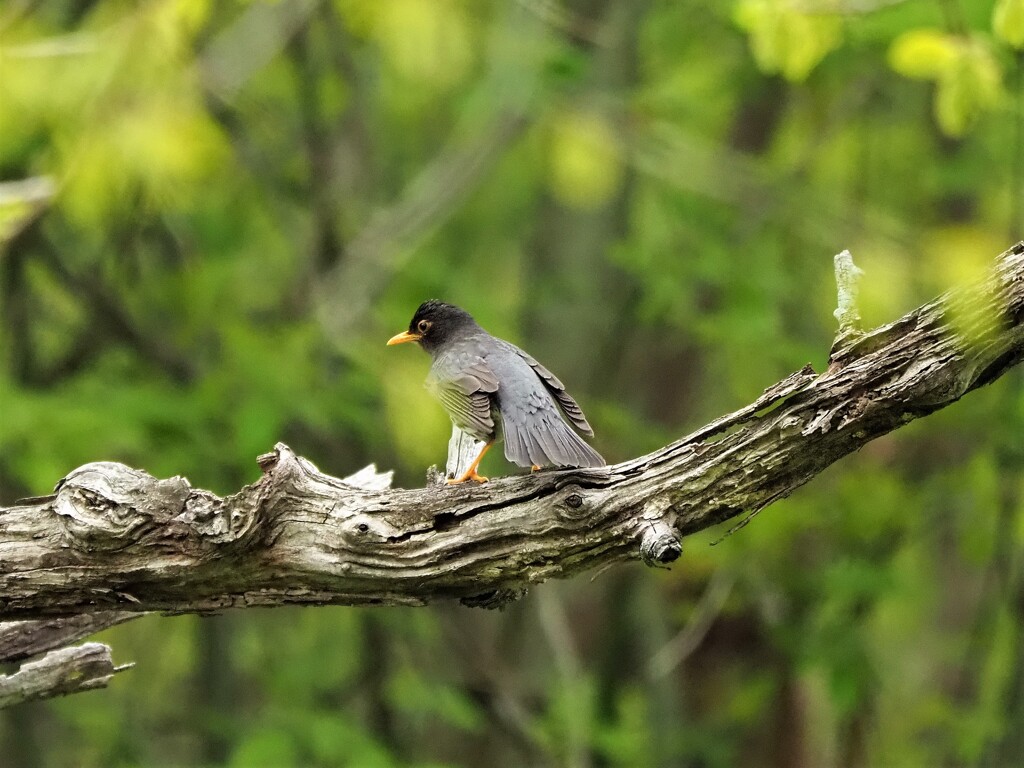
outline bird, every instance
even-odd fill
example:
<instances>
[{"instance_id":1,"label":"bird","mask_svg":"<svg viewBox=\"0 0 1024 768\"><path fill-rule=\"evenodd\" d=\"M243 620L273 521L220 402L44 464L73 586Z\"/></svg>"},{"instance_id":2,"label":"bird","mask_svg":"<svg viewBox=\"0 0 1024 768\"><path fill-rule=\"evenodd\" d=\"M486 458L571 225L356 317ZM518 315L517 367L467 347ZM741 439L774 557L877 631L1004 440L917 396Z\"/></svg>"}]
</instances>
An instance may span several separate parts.
<instances>
[{"instance_id":1,"label":"bird","mask_svg":"<svg viewBox=\"0 0 1024 768\"><path fill-rule=\"evenodd\" d=\"M505 457L512 463L537 470L544 466L585 468L604 466L606 461L573 430L592 437L594 433L582 410L557 377L526 352L509 342L491 335L466 311L454 305L436 300L428 300L419 305L407 330L390 337L387 346L416 341L433 359L426 383L427 389L438 398L455 426L485 445L466 471L459 477L447 480L447 484L459 484L467 481L486 482L487 478L476 473L480 461L498 438L503 437Z\"/></svg>"}]
</instances>

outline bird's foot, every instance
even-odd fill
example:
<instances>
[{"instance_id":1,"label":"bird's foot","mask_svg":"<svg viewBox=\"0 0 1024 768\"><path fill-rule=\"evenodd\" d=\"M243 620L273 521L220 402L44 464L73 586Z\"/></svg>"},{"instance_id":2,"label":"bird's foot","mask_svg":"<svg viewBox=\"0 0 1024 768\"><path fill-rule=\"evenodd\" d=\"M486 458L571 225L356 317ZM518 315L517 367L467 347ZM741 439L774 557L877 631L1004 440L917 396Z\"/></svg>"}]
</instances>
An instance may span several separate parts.
<instances>
[{"instance_id":1,"label":"bird's foot","mask_svg":"<svg viewBox=\"0 0 1024 768\"><path fill-rule=\"evenodd\" d=\"M468 471L458 478L448 479L445 481L447 485L457 485L471 480L479 483L483 483L488 481L487 477L479 475L475 470Z\"/></svg>"},{"instance_id":2,"label":"bird's foot","mask_svg":"<svg viewBox=\"0 0 1024 768\"><path fill-rule=\"evenodd\" d=\"M531 466L531 472L535 472L540 470L542 466L536 465L535 464Z\"/></svg>"}]
</instances>

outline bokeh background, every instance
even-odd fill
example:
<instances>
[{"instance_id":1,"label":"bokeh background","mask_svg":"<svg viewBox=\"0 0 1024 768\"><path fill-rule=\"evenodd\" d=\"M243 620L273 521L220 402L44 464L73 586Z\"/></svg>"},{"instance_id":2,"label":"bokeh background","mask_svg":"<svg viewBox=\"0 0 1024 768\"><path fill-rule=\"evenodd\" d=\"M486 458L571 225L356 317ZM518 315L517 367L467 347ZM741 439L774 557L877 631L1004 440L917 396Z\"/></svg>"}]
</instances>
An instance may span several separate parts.
<instances>
[{"instance_id":1,"label":"bokeh background","mask_svg":"<svg viewBox=\"0 0 1024 768\"><path fill-rule=\"evenodd\" d=\"M254 458L280 439L336 476L375 461L407 486L424 484L427 465L444 462L449 423L422 386L429 359L416 349L383 346L431 296L466 306L488 330L521 344L564 379L597 428L596 447L614 462L652 450L751 399L807 361L823 367L835 328L832 254L849 247L865 273L861 308L868 326L892 320L970 274L1024 235L1024 3L1020 0L313 0L236 2L205 0L5 0L0 7L0 503L48 491L67 471L90 460L117 460L225 494L259 477ZM721 529L687 539L684 557L669 571L624 565L568 582L546 583L501 614L446 605L425 609L280 609L138 620L103 633L119 662L137 662L108 689L0 712L2 766L694 766L1012 766L1024 755L1024 381L1018 371L956 405L867 446L720 543ZM492 451L485 474L515 472Z\"/></svg>"}]
</instances>

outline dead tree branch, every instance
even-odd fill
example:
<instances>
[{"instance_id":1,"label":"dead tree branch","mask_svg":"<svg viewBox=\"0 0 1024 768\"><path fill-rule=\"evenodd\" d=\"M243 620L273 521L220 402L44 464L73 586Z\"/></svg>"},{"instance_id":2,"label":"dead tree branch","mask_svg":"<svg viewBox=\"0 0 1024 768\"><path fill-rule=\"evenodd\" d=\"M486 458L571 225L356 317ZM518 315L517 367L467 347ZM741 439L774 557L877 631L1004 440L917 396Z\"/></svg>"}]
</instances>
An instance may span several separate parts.
<instances>
[{"instance_id":1,"label":"dead tree branch","mask_svg":"<svg viewBox=\"0 0 1024 768\"><path fill-rule=\"evenodd\" d=\"M18 662L87 637L115 625L143 615L135 612L105 611L103 612L47 619L0 622L0 662Z\"/></svg>"},{"instance_id":2,"label":"dead tree branch","mask_svg":"<svg viewBox=\"0 0 1024 768\"><path fill-rule=\"evenodd\" d=\"M749 516L790 493L831 464L875 438L952 403L1024 360L1024 243L1003 254L986 279L947 294L874 331L858 334L833 348L828 369L819 376L809 366L773 386L750 405L648 455L598 470L545 471L474 485L389 490L390 479L370 469L344 480L328 476L281 444L260 461L263 477L227 498L194 488L183 477L157 480L143 471L107 461L84 465L60 481L54 494L0 510L0 619L34 619L112 610L198 612L289 603L422 605L445 597L486 605L521 593L529 585L624 559L668 562L679 556L682 537L745 513Z\"/></svg>"},{"instance_id":3,"label":"dead tree branch","mask_svg":"<svg viewBox=\"0 0 1024 768\"><path fill-rule=\"evenodd\" d=\"M82 645L52 651L39 660L24 664L17 672L6 676L0 675L0 709L24 702L105 687L114 674L128 668L133 665L114 667L109 646L98 643L86 643Z\"/></svg>"}]
</instances>

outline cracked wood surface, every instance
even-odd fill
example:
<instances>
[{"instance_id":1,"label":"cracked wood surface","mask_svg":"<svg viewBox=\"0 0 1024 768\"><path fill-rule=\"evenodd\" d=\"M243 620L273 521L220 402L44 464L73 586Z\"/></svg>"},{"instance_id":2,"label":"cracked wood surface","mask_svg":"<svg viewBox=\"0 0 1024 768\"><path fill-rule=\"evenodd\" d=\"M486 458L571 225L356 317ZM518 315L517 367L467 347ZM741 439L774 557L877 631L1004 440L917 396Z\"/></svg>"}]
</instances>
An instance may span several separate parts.
<instances>
[{"instance_id":1,"label":"cracked wood surface","mask_svg":"<svg viewBox=\"0 0 1024 768\"><path fill-rule=\"evenodd\" d=\"M1024 357L1024 243L1001 255L987 279L951 292L870 333L846 332L820 376L808 366L766 390L754 403L650 454L601 469L548 471L452 487L435 484L423 489L389 489L390 477L369 468L345 480L328 476L281 444L259 460L264 476L227 498L194 488L183 478L158 479L112 461L84 465L61 480L53 494L0 510L0 619L32 619L109 611L203 612L231 607L301 603L421 605L445 597L483 605L520 594L528 585L624 559L669 562L681 553L680 538L742 514L750 515L790 493L838 459L875 438L949 404L1001 375Z\"/></svg>"}]
</instances>

